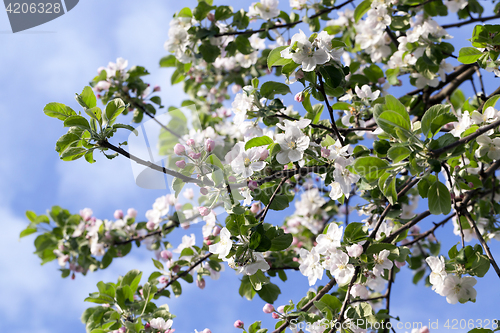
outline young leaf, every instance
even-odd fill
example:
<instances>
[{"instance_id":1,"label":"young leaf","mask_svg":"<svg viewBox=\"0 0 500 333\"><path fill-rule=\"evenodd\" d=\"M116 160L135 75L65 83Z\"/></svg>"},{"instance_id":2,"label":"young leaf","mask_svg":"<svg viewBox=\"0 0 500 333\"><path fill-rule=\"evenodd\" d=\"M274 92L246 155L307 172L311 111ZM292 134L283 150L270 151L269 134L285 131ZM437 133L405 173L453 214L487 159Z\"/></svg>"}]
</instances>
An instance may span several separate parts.
<instances>
[{"instance_id":1,"label":"young leaf","mask_svg":"<svg viewBox=\"0 0 500 333\"><path fill-rule=\"evenodd\" d=\"M434 184L431 185L428 191L428 197L429 209L430 213L436 215L445 214L449 214L451 210L451 198L450 193L448 189L444 184L437 180Z\"/></svg>"},{"instance_id":2,"label":"young leaf","mask_svg":"<svg viewBox=\"0 0 500 333\"><path fill-rule=\"evenodd\" d=\"M465 47L461 49L460 48L459 54L458 61L464 64L471 64L476 62L483 54L483 52L482 52L477 49L473 47Z\"/></svg>"}]
</instances>

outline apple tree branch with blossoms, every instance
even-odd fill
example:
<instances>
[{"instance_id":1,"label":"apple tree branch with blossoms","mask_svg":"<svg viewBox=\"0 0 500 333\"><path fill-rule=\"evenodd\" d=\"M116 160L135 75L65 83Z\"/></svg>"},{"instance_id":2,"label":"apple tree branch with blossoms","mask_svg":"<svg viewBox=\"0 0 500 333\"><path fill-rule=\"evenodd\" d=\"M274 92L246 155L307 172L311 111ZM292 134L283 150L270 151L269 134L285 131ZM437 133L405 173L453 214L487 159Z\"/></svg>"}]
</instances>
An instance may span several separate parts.
<instances>
[{"instance_id":1,"label":"apple tree branch with blossoms","mask_svg":"<svg viewBox=\"0 0 500 333\"><path fill-rule=\"evenodd\" d=\"M160 67L173 68L171 84L182 84L188 99L163 113L159 89L143 81L149 70L120 58L98 69L98 75L75 97L82 110L75 111L63 103L47 103L44 114L62 121L67 131L56 143L56 150L64 162L83 158L93 164L96 151L111 159L119 156L169 178L171 193L157 199L141 221L136 210L115 211L112 219L99 219L88 207L75 214L55 205L45 216L28 211L29 224L20 237L37 234L34 247L43 264L57 259L63 278L107 268L113 260L127 255L134 246L144 245L153 252L156 271L146 278L134 268L115 282L98 282L96 291L84 300L95 304L81 316L88 333L172 333L176 327L168 305L156 306L158 300L181 295L183 283L195 283L203 290L206 278L217 279L226 266L242 275L239 295L251 299L257 295L267 303L262 310L277 319L274 329L261 328L260 320L246 327L241 320L233 325L248 333L283 332L288 328L297 333L297 323L305 323L307 332L336 332L342 327L346 332L393 331L397 313L390 308L391 288L403 266L414 271L414 284L422 279L449 304L476 302L475 284L490 270L500 278L500 268L488 244L500 240L500 185L496 176L500 163L500 112L496 109L500 88L486 87L483 80L500 76L500 24L500 0L493 1L494 13L484 16L484 9L477 0L347 0L291 0L288 12L278 9L278 0L262 0L251 5L248 10L213 4L213 0L200 0L195 8L183 8L172 18L165 47L169 54L160 60ZM113 137L117 131L130 131L130 141L141 134L138 127L117 122L130 111L133 123L153 122L159 129L158 154L164 158L164 164L146 160ZM310 287L322 280L327 283L275 309L273 304L281 292L273 279L287 280L287 273L307 276ZM443 252L434 231L452 221L457 244ZM455 50L450 32L476 23L468 46ZM175 239L175 231L203 221L201 242L193 235ZM295 209L279 223L269 223L268 212L285 210L293 203ZM422 232L419 223L437 215L442 221ZM471 83L475 95L466 97L460 86ZM420 198L428 198L426 210L415 214ZM396 87L408 86L404 95L394 96L389 93ZM440 26L440 17L455 17L458 22ZM359 212L359 221L348 221L350 211ZM291 85L302 89L290 100ZM223 220L217 208L228 214Z\"/></svg>"}]
</instances>

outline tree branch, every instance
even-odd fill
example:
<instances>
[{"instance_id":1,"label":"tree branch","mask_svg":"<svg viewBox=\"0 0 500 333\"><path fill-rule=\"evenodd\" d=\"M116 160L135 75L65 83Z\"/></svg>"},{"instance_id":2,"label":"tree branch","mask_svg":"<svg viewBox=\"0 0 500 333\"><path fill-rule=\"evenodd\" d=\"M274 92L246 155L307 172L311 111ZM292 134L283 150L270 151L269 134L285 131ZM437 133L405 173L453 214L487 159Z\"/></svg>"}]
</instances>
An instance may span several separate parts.
<instances>
[{"instance_id":1,"label":"tree branch","mask_svg":"<svg viewBox=\"0 0 500 333\"><path fill-rule=\"evenodd\" d=\"M335 122L333 110L328 100L328 97L325 92L323 80L321 75L318 71L317 74L319 81L319 90L323 96L326 105L329 112L331 122L333 130L334 131L342 146L345 146L345 143L337 127Z\"/></svg>"},{"instance_id":2,"label":"tree branch","mask_svg":"<svg viewBox=\"0 0 500 333\"><path fill-rule=\"evenodd\" d=\"M473 23L478 22L483 22L494 19L499 18L500 18L500 14L496 14L496 15L485 17L474 18L470 20L456 23L452 24L443 25L442 27L443 29L459 27Z\"/></svg>"},{"instance_id":3,"label":"tree branch","mask_svg":"<svg viewBox=\"0 0 500 333\"><path fill-rule=\"evenodd\" d=\"M177 274L163 287L159 289L156 293L157 296L159 294L168 287L174 282L186 275L196 267L209 258L209 257L213 254L209 252L200 258L196 261L190 266L188 268L186 271L183 271Z\"/></svg>"}]
</instances>

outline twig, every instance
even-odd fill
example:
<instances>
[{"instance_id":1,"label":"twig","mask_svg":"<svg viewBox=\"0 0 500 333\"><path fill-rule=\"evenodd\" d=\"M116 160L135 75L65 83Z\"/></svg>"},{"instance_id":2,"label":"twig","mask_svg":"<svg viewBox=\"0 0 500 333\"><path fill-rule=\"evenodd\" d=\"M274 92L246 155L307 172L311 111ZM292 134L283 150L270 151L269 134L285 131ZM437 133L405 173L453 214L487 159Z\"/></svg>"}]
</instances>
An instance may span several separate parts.
<instances>
[{"instance_id":1,"label":"twig","mask_svg":"<svg viewBox=\"0 0 500 333\"><path fill-rule=\"evenodd\" d=\"M245 35L258 33L281 28L289 28L294 26L303 22L303 20L293 22L289 23L280 25L276 25L266 28L254 30L237 31L227 32L216 34L212 37L232 36L237 35ZM309 20L313 19L322 15L330 12L334 10L339 9L355 0L349 0L339 5L329 8L324 9L309 17Z\"/></svg>"},{"instance_id":2,"label":"twig","mask_svg":"<svg viewBox=\"0 0 500 333\"><path fill-rule=\"evenodd\" d=\"M160 293L168 287L174 282L186 275L196 267L206 260L207 259L213 254L209 252L200 258L190 266L188 268L186 271L183 271L176 275L163 287L159 289L156 293L157 296Z\"/></svg>"},{"instance_id":3,"label":"twig","mask_svg":"<svg viewBox=\"0 0 500 333\"><path fill-rule=\"evenodd\" d=\"M434 233L436 229L445 224L455 216L456 216L456 212L446 218L442 221L436 224L433 225L435 226L417 237L411 241L403 245L408 246L409 246L415 243L416 243Z\"/></svg>"},{"instance_id":4,"label":"twig","mask_svg":"<svg viewBox=\"0 0 500 333\"><path fill-rule=\"evenodd\" d=\"M276 189L272 195L269 200L269 202L265 207L261 214L260 219L261 223L265 218L269 209L277 194L280 190L282 186L286 181L289 178L283 178L278 185Z\"/></svg>"},{"instance_id":5,"label":"twig","mask_svg":"<svg viewBox=\"0 0 500 333\"><path fill-rule=\"evenodd\" d=\"M461 26L477 22L484 22L493 19L500 18L500 14L497 14L492 16L486 17L481 17L473 19L466 21L456 23L452 24L443 25L442 28L445 29L450 28L461 27Z\"/></svg>"},{"instance_id":6,"label":"twig","mask_svg":"<svg viewBox=\"0 0 500 333\"><path fill-rule=\"evenodd\" d=\"M328 96L326 94L322 77L320 73L318 72L317 74L319 82L319 90L323 96L326 105L329 112L332 127L334 131L342 146L345 146L345 143L337 127L335 122L333 110L328 100Z\"/></svg>"},{"instance_id":7,"label":"twig","mask_svg":"<svg viewBox=\"0 0 500 333\"><path fill-rule=\"evenodd\" d=\"M389 315L390 311L390 300L392 285L394 281L394 266L390 269L389 274L388 285L386 293L386 305L387 315ZM389 329L388 326L389 326L388 323L390 320L391 319L387 318L385 320L385 326L384 333L387 333Z\"/></svg>"},{"instance_id":8,"label":"twig","mask_svg":"<svg viewBox=\"0 0 500 333\"><path fill-rule=\"evenodd\" d=\"M465 209L464 208L463 213L467 219L471 228L475 231L476 235L480 242L489 259L491 264L499 277L500 279L500 269L497 264L493 257L487 244L481 234L475 222L472 218L469 212Z\"/></svg>"},{"instance_id":9,"label":"twig","mask_svg":"<svg viewBox=\"0 0 500 333\"><path fill-rule=\"evenodd\" d=\"M462 226L460 220L459 208L457 206L456 200L454 197L452 200L455 212L458 214L458 223L460 231L462 248L465 248L464 234ZM442 166L444 168L447 175L448 181L450 185L452 193L453 193L453 189L452 178L448 167L443 161Z\"/></svg>"},{"instance_id":10,"label":"twig","mask_svg":"<svg viewBox=\"0 0 500 333\"><path fill-rule=\"evenodd\" d=\"M400 235L400 234L409 229L425 218L431 215L429 210L426 211L420 214L411 221L405 224L404 225L382 241L384 243L390 243Z\"/></svg>"}]
</instances>

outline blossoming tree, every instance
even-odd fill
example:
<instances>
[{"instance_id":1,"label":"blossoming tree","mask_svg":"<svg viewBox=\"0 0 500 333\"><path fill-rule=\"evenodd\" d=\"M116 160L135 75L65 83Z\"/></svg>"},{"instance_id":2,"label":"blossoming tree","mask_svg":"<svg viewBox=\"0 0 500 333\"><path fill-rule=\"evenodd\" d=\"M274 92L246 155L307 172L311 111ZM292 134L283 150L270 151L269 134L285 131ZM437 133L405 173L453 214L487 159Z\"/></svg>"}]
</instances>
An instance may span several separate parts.
<instances>
[{"instance_id":1,"label":"blossoming tree","mask_svg":"<svg viewBox=\"0 0 500 333\"><path fill-rule=\"evenodd\" d=\"M57 260L64 278L105 268L143 242L152 252L156 271L146 278L136 269L113 282L100 282L86 301L96 303L81 316L88 332L174 332L175 324L167 306L157 306L156 301L181 294L183 283L195 283L204 289L206 277L217 279L223 266L242 274L240 295L251 300L256 294L267 303L263 310L277 320L274 329L261 328L260 321L246 327L240 320L234 326L251 333L297 331L297 323L306 323L308 332L366 332L375 327L382 332L390 331L396 315L390 305L391 287L400 269L415 270L414 283L425 277L427 285L451 304L476 301L475 283L490 270L500 278L500 270L487 243L500 240L500 227L498 223L500 188L495 174L500 165L500 114L495 108L500 88L487 89L482 79L500 76L500 25L484 24L499 18L500 1L494 1L494 15L483 15L484 8L475 0L345 0L291 0L288 11L278 10L278 0L262 0L245 9L213 4L211 0L200 0L195 8L182 8L172 19L165 48L170 53L159 61L161 67L174 67L171 84L182 84L189 99L163 113L161 99L144 79L148 71L121 58L98 70L98 74L76 98L82 110L76 111L61 103L47 103L44 113L63 122L68 131L56 142L56 150L64 162L82 158L94 164L93 154L99 152L110 158L126 158L148 170L169 176L171 193L157 199L142 219L135 210L115 211L112 219L99 219L88 207L76 215L55 205L46 215L26 212L30 223L20 236L36 233L35 246L42 263ZM141 130L117 121L131 111L134 124L152 120L160 130L158 149L164 164L142 158L115 139L117 131L131 130L130 142ZM322 280L325 284L275 310L273 304L280 293L275 279L286 280L286 272L305 275L312 287ZM452 30L475 23L469 46L457 50L450 42ZM442 251L434 232L447 223L453 223L457 245ZM193 235L175 239L175 229L203 222L201 242ZM266 221L269 210L287 210L281 222ZM441 221L428 230L420 230L419 222L441 215ZM461 90L462 84L472 84L475 94L467 98ZM453 16L458 22L440 26L440 16ZM415 214L420 198L428 198L428 206ZM407 86L405 93L392 96L393 86ZM289 98L291 84L302 89L293 99ZM349 212L355 208L360 216L358 221L349 221ZM373 305L386 300L386 305L375 310Z\"/></svg>"}]
</instances>

